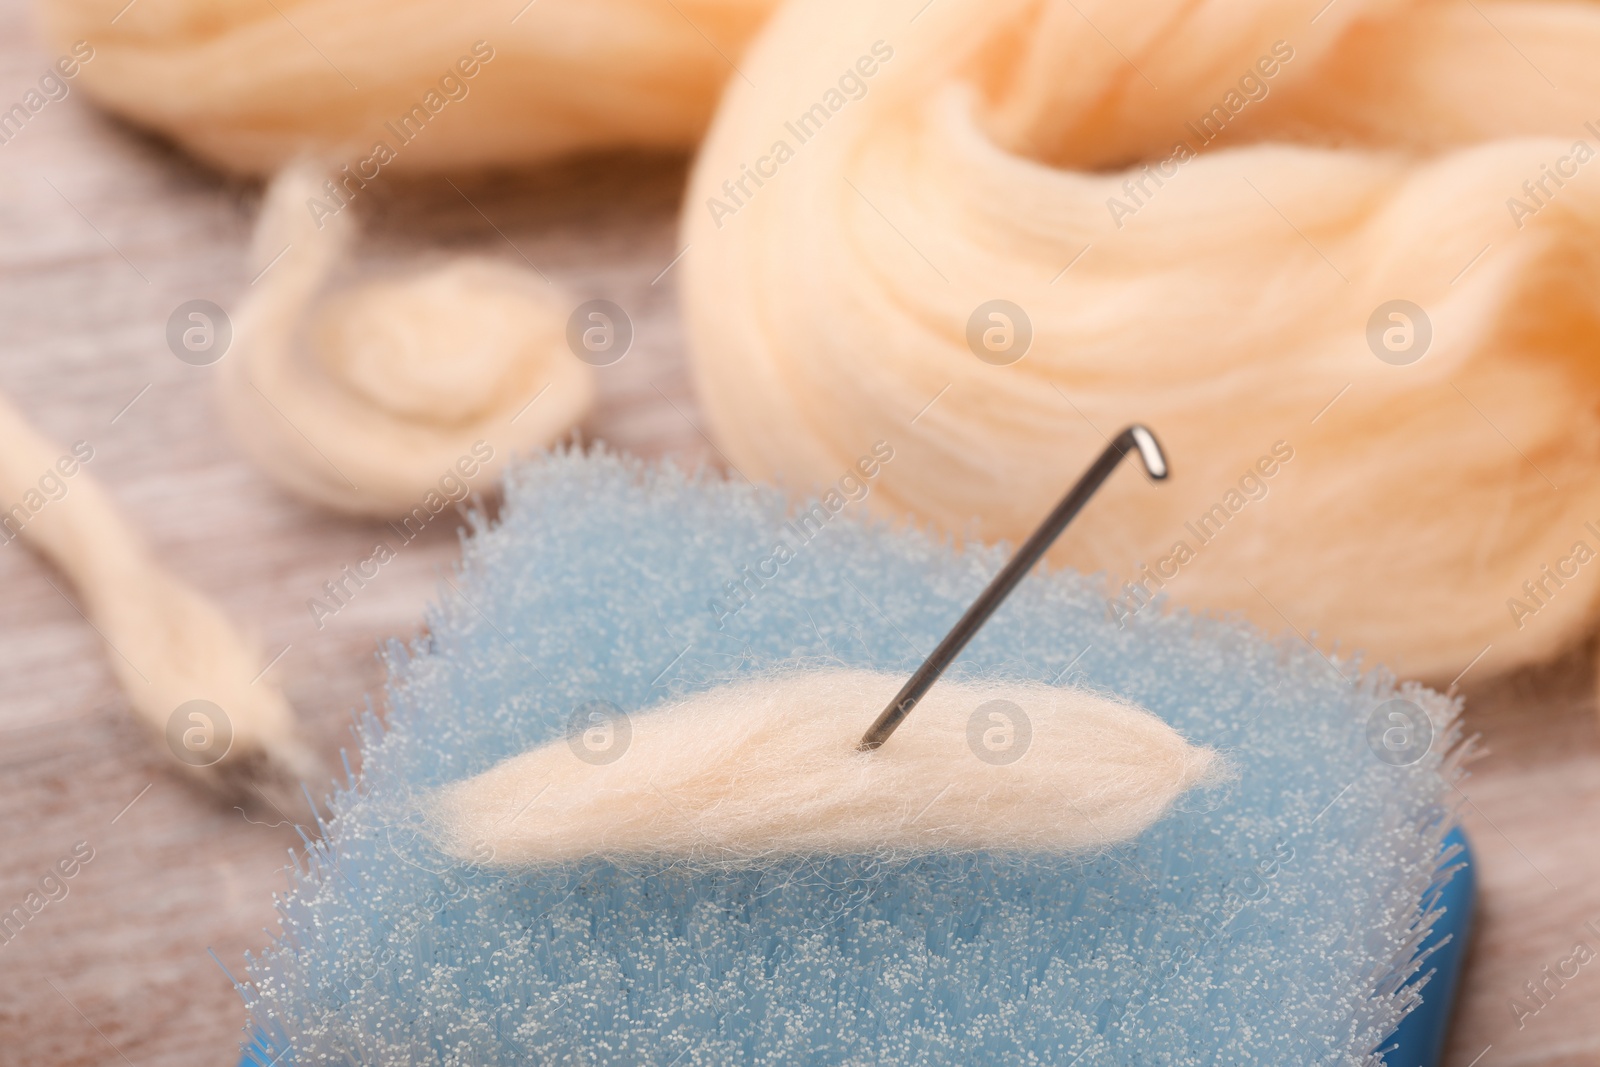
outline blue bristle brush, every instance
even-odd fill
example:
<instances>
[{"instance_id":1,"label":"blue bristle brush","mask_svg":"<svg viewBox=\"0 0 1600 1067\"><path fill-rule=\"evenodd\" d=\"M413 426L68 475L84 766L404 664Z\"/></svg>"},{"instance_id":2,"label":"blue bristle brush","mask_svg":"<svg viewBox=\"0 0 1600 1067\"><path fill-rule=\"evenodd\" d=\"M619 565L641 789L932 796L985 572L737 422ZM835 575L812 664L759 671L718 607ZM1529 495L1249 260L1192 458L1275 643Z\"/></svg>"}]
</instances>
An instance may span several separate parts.
<instances>
[{"instance_id":1,"label":"blue bristle brush","mask_svg":"<svg viewBox=\"0 0 1600 1067\"><path fill-rule=\"evenodd\" d=\"M776 857L742 865L590 860L510 870L441 853L423 815L436 792L567 733L575 711L601 701L634 716L672 699L801 664L913 673L1000 568L1005 553L862 520L848 501L799 527L779 493L600 454L563 452L510 470L497 524L478 521L421 641L388 647L388 715L362 717L363 774L339 790L280 907L282 930L239 986L252 1020L244 1064L907 1064L1413 1064L1434 1064L1443 1023L1414 1016L1403 1049L1389 1035L1412 1006L1447 1007L1454 970L1431 971L1463 947L1465 851L1447 801L1462 760L1455 701L1288 640L1273 643L1242 623L1149 612L1118 626L1092 581L1069 572L1035 573L1004 601L945 674L953 682L1027 681L1088 689L1148 708L1187 738L1223 753L1235 779L1194 792L1133 840L1087 855L964 852ZM1426 746L1387 752L1384 729L1395 709ZM745 567L772 560L778 542L788 558L754 582Z\"/></svg>"}]
</instances>

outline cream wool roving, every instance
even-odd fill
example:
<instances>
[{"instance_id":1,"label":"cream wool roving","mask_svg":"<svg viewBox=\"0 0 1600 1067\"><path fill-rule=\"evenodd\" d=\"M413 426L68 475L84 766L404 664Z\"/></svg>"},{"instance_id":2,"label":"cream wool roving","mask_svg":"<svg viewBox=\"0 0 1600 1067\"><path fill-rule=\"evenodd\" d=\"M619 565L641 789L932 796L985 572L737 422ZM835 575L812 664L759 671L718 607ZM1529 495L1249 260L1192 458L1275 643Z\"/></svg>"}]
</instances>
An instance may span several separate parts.
<instances>
[{"instance_id":1,"label":"cream wool roving","mask_svg":"<svg viewBox=\"0 0 1600 1067\"><path fill-rule=\"evenodd\" d=\"M263 674L263 658L208 599L165 569L83 465L94 453L81 442L70 452L53 445L32 429L10 403L0 396L0 499L6 509L0 541L22 540L65 573L79 592L87 619L107 645L107 659L138 720L158 735L165 734L184 771L205 785L246 804L259 804L264 797L283 811L301 812L307 806L300 782L314 777L319 763L298 730L293 712L276 684ZM215 707L184 711L194 701L206 701Z\"/></svg>"},{"instance_id":2,"label":"cream wool roving","mask_svg":"<svg viewBox=\"0 0 1600 1067\"><path fill-rule=\"evenodd\" d=\"M894 673L835 669L782 672L720 687L635 716L625 726L602 715L598 743L586 747L586 731L552 741L440 792L429 812L443 851L458 858L503 868L569 862L593 856L673 857L712 864L811 854L900 854L941 850L1062 852L1092 850L1130 839L1154 822L1188 789L1222 779L1223 763L1211 749L1191 745L1173 728L1141 707L1086 691L1025 682L940 682L901 731L877 752L856 749L864 727L905 680ZM626 746L616 760L594 758L615 743L618 729L627 730Z\"/></svg>"},{"instance_id":3,"label":"cream wool roving","mask_svg":"<svg viewBox=\"0 0 1600 1067\"><path fill-rule=\"evenodd\" d=\"M1126 622L1156 595L1343 639L1406 672L1445 680L1473 662L1482 673L1544 658L1592 633L1598 587L1583 569L1600 549L1594 369L1600 212L1592 173L1600 146L1600 8L1591 3L1348 2L1310 13L1278 0L1219 5L1147 5L805 0L787 6L747 54L739 47L765 12L759 5L678 5L678 13L549 1L504 14L506 37L477 29L489 12L432 6L140 4L117 17L112 1L46 0L45 21L63 41L95 28L91 92L229 170L268 171L303 151L343 164L340 181L367 181L380 172L534 160L581 148L692 142L723 76L738 64L687 198L682 276L689 344L710 424L739 470L803 485L832 479L864 440L893 440L903 455L871 503L991 537L1020 537L1054 491L1057 466L1098 446L1103 430L1139 418L1156 426L1182 458L1169 491L1151 498L1112 485L1118 531L1073 538L1054 559L1109 574L1107 613ZM358 476L333 470L261 409L241 421L270 469L281 443L300 455L290 483L336 507L396 507L350 497ZM385 374L358 374L357 393L386 394ZM370 138L403 115L394 144L380 153ZM439 306L452 290L447 272L427 286ZM406 329L432 329L429 309ZM323 333L349 333L332 314Z\"/></svg>"},{"instance_id":4,"label":"cream wool roving","mask_svg":"<svg viewBox=\"0 0 1600 1067\"><path fill-rule=\"evenodd\" d=\"M268 190L255 236L255 261L270 264L252 286L235 319L235 344L219 365L220 394L231 430L251 457L285 487L335 510L386 516L403 515L417 506L467 456L485 483L515 451L545 448L587 413L594 396L593 369L568 350L565 333L572 302L533 272L488 260L464 259L396 278L375 278L323 297L331 274L355 233L350 212L316 218L307 204L319 197L324 180L320 169L306 163L286 169Z\"/></svg>"},{"instance_id":5,"label":"cream wool roving","mask_svg":"<svg viewBox=\"0 0 1600 1067\"><path fill-rule=\"evenodd\" d=\"M1061 474L1129 420L1154 426L1177 459L1169 488L1150 494L1130 475L1112 481L1102 506L1118 520L1064 539L1053 560L1108 575L1108 614L1126 620L1156 595L1338 639L1411 674L1450 680L1481 653L1480 672L1544 658L1592 633L1600 584L1581 566L1600 549L1600 431L1596 352L1600 341L1600 4L1348 2L1323 8L1265 0L1229 4L806 0L784 6L747 50L698 159L684 209L683 301L696 381L711 424L732 463L750 477L819 485L847 467L863 441L890 439L897 452L871 496L880 514L914 514L988 538L1022 538L1059 490ZM1383 309L1398 299L1422 309L1395 320Z\"/></svg>"},{"instance_id":6,"label":"cream wool roving","mask_svg":"<svg viewBox=\"0 0 1600 1067\"><path fill-rule=\"evenodd\" d=\"M739 64L686 203L683 287L691 353L712 428L739 469L803 484L830 479L860 440L894 439L906 454L872 504L992 536L1020 537L1054 489L1055 458L1087 454L1105 429L1139 417L1155 424L1183 459L1169 492L1142 500L1113 485L1123 527L1061 546L1054 559L1109 574L1108 613L1126 620L1157 595L1337 637L1410 673L1449 679L1471 662L1484 672L1544 658L1591 633L1598 586L1579 570L1600 548L1593 420L1597 209L1592 160L1600 149L1600 9L1591 3L1346 2L1309 14L1279 0L1208 6L1045 3L792 3L747 57L740 48L766 12L764 4L680 4L677 12L549 1L508 13L440 6L140 4L111 21L120 0L46 0L44 20L62 41L94 28L97 59L85 84L109 107L171 135L225 169L263 172L309 150L357 185L383 171L536 160L592 146L690 144L702 126L719 82ZM312 460L292 481L331 503L359 479Z\"/></svg>"},{"instance_id":7,"label":"cream wool roving","mask_svg":"<svg viewBox=\"0 0 1600 1067\"><path fill-rule=\"evenodd\" d=\"M774 0L549 0L488 3L478 0L140 0L42 0L44 28L53 39L91 41L97 55L80 80L84 90L110 110L178 142L214 166L231 173L270 174L302 155L333 159L361 180L392 170L419 172L534 161L577 150L636 145L681 149L698 141L745 43L774 5Z\"/></svg>"}]
</instances>

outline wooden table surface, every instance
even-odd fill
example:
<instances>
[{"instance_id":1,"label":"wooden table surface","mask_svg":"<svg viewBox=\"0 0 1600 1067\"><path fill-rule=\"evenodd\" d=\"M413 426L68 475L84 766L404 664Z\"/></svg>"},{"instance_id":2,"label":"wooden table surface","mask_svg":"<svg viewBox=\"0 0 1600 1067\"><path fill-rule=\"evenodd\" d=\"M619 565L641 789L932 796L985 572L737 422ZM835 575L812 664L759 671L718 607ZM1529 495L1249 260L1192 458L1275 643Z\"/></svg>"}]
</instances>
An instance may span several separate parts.
<instances>
[{"instance_id":1,"label":"wooden table surface","mask_svg":"<svg viewBox=\"0 0 1600 1067\"><path fill-rule=\"evenodd\" d=\"M368 553L382 526L330 516L283 494L242 457L218 419L209 369L182 364L165 348L165 320L178 303L201 296L230 308L249 282L243 255L259 190L224 180L92 110L77 93L45 107L0 153L0 387L52 438L94 444L91 467L170 566L215 598L279 660L273 669L326 756L351 745L350 714L383 680L373 653L382 638L413 635L442 568L456 557L455 523L437 523L319 632L305 604L324 582ZM222 806L169 773L170 759L130 720L97 638L72 604L65 580L17 545L0 549L0 909L8 909L80 841L95 851L63 899L48 904L0 953L0 1064L222 1065L235 1063L244 1011L216 957L236 971L244 952L264 944L294 833ZM1480 859L1482 921L1473 945L1449 1067L1600 1066L1600 959L1587 966L1520 1028L1509 999L1573 950L1588 920L1600 921L1600 747L1589 661L1579 657L1508 679L1465 678L1469 727L1482 733L1490 753L1474 766L1465 821ZM637 324L634 350L601 376L602 400L583 432L634 453L713 462L683 361L672 273L656 278L673 259L683 160L627 157L590 160L540 172L479 178L378 184L363 208L369 231L361 255L396 263L462 249L536 264L571 290L620 302ZM53 59L38 38L24 0L0 0L0 108L21 97Z\"/></svg>"}]
</instances>

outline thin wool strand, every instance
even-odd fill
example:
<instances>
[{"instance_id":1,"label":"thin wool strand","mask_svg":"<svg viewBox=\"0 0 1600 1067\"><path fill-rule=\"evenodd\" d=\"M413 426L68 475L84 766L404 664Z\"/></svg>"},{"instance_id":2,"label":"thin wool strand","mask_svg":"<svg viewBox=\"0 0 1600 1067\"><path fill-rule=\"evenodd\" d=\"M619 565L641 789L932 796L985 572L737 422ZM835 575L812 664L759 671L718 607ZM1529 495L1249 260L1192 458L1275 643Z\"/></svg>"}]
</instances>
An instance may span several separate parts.
<instances>
[{"instance_id":1,"label":"thin wool strand","mask_svg":"<svg viewBox=\"0 0 1600 1067\"><path fill-rule=\"evenodd\" d=\"M67 480L65 493L33 513L18 530L5 529L7 539L18 537L70 578L82 601L83 613L106 645L107 659L136 719L157 737L165 735L174 712L193 699L211 701L227 720L212 723L214 744L231 730L231 744L208 766L174 759L183 773L232 800L256 806L264 799L281 811L303 813L307 806L299 783L316 777L319 762L299 729L293 710L266 669L262 655L208 597L167 570L89 472L80 468ZM53 471L62 451L33 429L9 402L0 396L0 502L23 501L44 472Z\"/></svg>"}]
</instances>

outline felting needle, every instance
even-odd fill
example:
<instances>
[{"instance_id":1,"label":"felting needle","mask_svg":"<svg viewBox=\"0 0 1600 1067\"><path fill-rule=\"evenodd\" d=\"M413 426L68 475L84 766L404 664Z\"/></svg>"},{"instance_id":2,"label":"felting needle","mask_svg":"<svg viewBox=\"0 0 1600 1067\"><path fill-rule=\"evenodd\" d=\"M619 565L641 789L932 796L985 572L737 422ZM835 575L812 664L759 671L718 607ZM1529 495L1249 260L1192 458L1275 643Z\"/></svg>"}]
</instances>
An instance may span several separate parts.
<instances>
[{"instance_id":1,"label":"felting needle","mask_svg":"<svg viewBox=\"0 0 1600 1067\"><path fill-rule=\"evenodd\" d=\"M857 750L872 751L883 745L988 619L1052 545L1127 454L1137 452L1151 480L1164 480L1168 475L1168 464L1159 443L1147 428L1137 423L1121 430L989 584L863 735Z\"/></svg>"}]
</instances>

